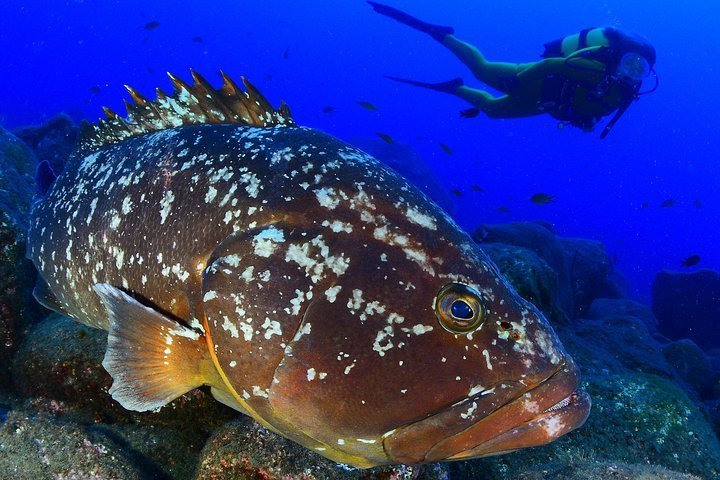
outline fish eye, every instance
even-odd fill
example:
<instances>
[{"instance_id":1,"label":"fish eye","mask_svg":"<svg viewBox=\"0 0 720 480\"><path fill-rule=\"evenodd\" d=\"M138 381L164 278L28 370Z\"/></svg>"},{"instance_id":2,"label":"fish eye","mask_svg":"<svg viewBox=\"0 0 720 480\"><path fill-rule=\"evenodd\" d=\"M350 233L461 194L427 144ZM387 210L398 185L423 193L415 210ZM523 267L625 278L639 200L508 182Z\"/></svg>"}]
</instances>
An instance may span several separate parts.
<instances>
[{"instance_id":1,"label":"fish eye","mask_svg":"<svg viewBox=\"0 0 720 480\"><path fill-rule=\"evenodd\" d=\"M485 317L485 313L481 302L480 295L475 289L467 285L460 283L455 282L444 285L438 292L435 298L434 307L436 316L441 326L450 333L458 334L471 332L479 328L482 324Z\"/></svg>"}]
</instances>

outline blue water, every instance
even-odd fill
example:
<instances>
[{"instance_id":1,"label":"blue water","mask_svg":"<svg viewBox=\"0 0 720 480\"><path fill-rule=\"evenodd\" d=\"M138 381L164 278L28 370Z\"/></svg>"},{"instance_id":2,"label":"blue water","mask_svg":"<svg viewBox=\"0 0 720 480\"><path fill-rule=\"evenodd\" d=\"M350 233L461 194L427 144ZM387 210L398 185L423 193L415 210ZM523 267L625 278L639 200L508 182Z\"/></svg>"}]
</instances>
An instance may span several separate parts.
<instances>
[{"instance_id":1,"label":"blue water","mask_svg":"<svg viewBox=\"0 0 720 480\"><path fill-rule=\"evenodd\" d=\"M458 37L476 44L489 59L521 62L537 60L545 42L588 26L609 24L643 33L657 47L660 88L632 106L605 141L572 128L559 129L549 116L515 120L459 119L458 111L469 106L454 97L390 82L384 73L433 82L461 76L472 86L481 86L449 52L428 37L374 13L364 1L169 2L103 2L87 0L60 2L17 2L3 5L0 26L2 59L0 123L9 128L38 123L63 110L77 119L99 117L103 104L122 113L123 84L129 84L151 97L155 87L171 90L164 72L169 70L188 80L191 66L218 85L220 68L235 78L245 74L274 104L287 100L298 123L319 128L347 140L383 132L416 148L426 157L447 189L461 189L465 197L455 198L458 223L470 231L480 223L543 219L552 223L560 235L592 238L604 242L630 283L632 295L647 301L654 276L662 268L677 269L682 259L694 253L701 256L699 267L720 269L720 212L717 116L720 106L716 70L720 54L720 36L715 22L720 9L711 2L533 1L494 2L394 0L392 4L428 21L455 26ZM554 194L556 203L535 206L528 198L537 192ZM373 102L379 111L364 110L355 101ZM678 203L663 209L660 204L673 197ZM452 156L441 150L439 141L452 148ZM142 27L155 20L160 25L150 31ZM472 183L483 187L483 193L470 190ZM330 115L321 111L328 105L335 109ZM511 213L498 212L501 205Z\"/></svg>"}]
</instances>

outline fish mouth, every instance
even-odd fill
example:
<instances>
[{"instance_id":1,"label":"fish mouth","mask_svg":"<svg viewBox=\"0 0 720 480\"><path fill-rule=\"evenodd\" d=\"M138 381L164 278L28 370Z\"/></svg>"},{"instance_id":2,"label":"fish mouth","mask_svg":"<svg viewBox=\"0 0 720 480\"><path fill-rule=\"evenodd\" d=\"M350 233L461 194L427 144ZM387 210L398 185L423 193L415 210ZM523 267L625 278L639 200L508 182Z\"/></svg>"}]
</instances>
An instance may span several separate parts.
<instances>
[{"instance_id":1,"label":"fish mouth","mask_svg":"<svg viewBox=\"0 0 720 480\"><path fill-rule=\"evenodd\" d=\"M460 460L506 453L519 449L546 444L581 426L589 415L591 404L590 396L579 388L579 371L570 359L546 379L530 387L520 382L509 381L499 383L471 397L461 400L422 420L402 427L386 434L383 444L387 453L396 461L403 463L424 463L453 460Z\"/></svg>"}]
</instances>

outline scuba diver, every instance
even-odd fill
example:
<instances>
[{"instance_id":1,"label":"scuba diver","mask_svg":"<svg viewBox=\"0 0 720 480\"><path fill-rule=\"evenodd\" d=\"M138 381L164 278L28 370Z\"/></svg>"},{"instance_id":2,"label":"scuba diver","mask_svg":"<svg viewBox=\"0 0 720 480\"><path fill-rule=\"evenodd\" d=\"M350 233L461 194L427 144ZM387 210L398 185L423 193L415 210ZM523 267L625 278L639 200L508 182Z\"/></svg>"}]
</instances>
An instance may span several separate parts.
<instances>
[{"instance_id":1,"label":"scuba diver","mask_svg":"<svg viewBox=\"0 0 720 480\"><path fill-rule=\"evenodd\" d=\"M375 11L429 35L447 48L468 67L477 79L505 95L496 97L486 91L467 87L461 78L438 83L428 83L394 77L387 77L397 81L454 95L465 100L475 107L460 112L462 117L474 117L481 111L491 118L514 118L532 116L546 113L560 121L560 127L569 124L588 132L604 117L616 112L601 134L604 139L617 121L638 96L657 89L657 76L653 69L656 59L655 48L642 37L624 32L612 27L591 28L546 44L540 61L520 64L488 61L476 47L456 38L452 27L429 24L390 6L368 1ZM640 92L642 81L652 73L656 84L650 91Z\"/></svg>"}]
</instances>

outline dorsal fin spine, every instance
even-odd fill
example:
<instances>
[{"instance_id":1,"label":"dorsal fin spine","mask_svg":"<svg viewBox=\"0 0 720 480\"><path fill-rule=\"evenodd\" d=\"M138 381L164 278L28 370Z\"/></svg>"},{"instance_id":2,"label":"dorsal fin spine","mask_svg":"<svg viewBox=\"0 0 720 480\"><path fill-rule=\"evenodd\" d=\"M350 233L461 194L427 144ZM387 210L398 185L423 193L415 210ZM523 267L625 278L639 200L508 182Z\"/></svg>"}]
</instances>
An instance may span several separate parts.
<instances>
[{"instance_id":1,"label":"dorsal fin spine","mask_svg":"<svg viewBox=\"0 0 720 480\"><path fill-rule=\"evenodd\" d=\"M158 88L156 100L151 101L129 86L125 86L131 97L132 103L125 100L127 115L125 119L110 109L103 108L106 118L99 121L97 125L83 127L79 148L83 154L124 140L161 130L179 127L185 125L208 124L230 124L265 127L295 125L290 110L284 102L275 110L254 85L241 76L244 92L224 72L220 72L224 84L217 90L199 74L191 70L193 81L192 86L168 72L173 88L173 94L169 95Z\"/></svg>"}]
</instances>

